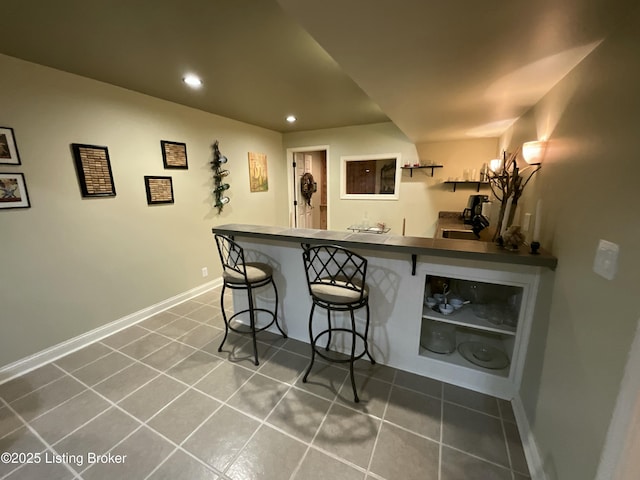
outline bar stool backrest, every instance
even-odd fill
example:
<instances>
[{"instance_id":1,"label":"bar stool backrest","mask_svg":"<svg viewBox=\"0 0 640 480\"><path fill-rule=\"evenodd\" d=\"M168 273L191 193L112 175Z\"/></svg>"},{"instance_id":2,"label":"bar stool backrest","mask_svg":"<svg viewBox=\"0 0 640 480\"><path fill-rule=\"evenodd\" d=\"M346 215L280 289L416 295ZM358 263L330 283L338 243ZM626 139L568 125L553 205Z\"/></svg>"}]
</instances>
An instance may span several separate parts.
<instances>
[{"instance_id":1,"label":"bar stool backrest","mask_svg":"<svg viewBox=\"0 0 640 480\"><path fill-rule=\"evenodd\" d=\"M303 259L309 292L313 298L312 285L333 285L351 290L359 293L359 301L362 301L365 291L365 285L367 265L367 259L351 251L339 246L329 245L319 245L303 249Z\"/></svg>"},{"instance_id":2,"label":"bar stool backrest","mask_svg":"<svg viewBox=\"0 0 640 480\"><path fill-rule=\"evenodd\" d=\"M242 275L246 283L248 283L243 249L240 245L230 238L223 235L215 234L215 239L223 268L225 271L230 270Z\"/></svg>"}]
</instances>

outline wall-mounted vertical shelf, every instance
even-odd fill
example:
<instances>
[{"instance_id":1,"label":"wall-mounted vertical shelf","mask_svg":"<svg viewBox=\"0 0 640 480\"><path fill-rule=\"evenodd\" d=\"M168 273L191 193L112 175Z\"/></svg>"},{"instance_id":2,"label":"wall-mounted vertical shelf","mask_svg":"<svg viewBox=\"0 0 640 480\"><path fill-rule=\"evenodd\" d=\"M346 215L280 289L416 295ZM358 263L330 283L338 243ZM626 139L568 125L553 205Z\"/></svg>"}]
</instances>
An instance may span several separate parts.
<instances>
[{"instance_id":1,"label":"wall-mounted vertical shelf","mask_svg":"<svg viewBox=\"0 0 640 480\"><path fill-rule=\"evenodd\" d=\"M443 168L443 165L421 165L417 166L404 166L400 169L409 170L410 174L410 177L412 177L413 170L416 169L431 169L430 176L434 177L434 169L437 168Z\"/></svg>"}]
</instances>

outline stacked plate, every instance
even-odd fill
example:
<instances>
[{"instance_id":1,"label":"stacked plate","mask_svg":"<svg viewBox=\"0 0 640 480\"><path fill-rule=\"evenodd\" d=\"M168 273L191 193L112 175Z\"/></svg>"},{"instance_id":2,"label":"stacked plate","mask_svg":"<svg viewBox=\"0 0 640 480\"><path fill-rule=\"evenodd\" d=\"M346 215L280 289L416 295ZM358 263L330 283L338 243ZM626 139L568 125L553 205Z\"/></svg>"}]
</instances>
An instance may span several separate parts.
<instances>
[{"instance_id":1,"label":"stacked plate","mask_svg":"<svg viewBox=\"0 0 640 480\"><path fill-rule=\"evenodd\" d=\"M473 341L461 343L458 347L458 351L465 359L474 364L489 369L502 369L508 366L510 362L508 357L505 352L495 347L481 342Z\"/></svg>"}]
</instances>

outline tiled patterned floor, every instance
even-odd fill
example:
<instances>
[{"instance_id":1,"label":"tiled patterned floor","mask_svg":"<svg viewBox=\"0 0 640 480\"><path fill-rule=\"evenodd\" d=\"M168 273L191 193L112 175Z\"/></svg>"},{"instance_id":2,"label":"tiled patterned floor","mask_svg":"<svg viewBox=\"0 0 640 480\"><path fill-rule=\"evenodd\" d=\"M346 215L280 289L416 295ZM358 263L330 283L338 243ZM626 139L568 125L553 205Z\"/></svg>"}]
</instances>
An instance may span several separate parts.
<instances>
[{"instance_id":1,"label":"tiled patterned floor","mask_svg":"<svg viewBox=\"0 0 640 480\"><path fill-rule=\"evenodd\" d=\"M347 370L339 364L316 364L306 385L300 379L307 364L308 344L261 333L260 367L253 366L251 345L247 336L232 336L221 353L217 352L223 326L218 306L218 291L213 291L157 315L68 356L0 386L0 451L12 454L0 463L0 479L189 479L322 479L519 480L530 478L510 403L387 367L361 364L357 381L362 403L354 404ZM96 463L90 454L107 455L111 463Z\"/></svg>"}]
</instances>

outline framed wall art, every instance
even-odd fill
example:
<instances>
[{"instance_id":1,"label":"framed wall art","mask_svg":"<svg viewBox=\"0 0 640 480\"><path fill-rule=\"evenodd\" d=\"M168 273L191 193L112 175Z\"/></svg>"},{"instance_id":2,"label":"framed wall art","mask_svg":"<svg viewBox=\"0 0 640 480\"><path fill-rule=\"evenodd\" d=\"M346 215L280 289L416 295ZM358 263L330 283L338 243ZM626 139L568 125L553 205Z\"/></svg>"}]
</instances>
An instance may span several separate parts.
<instances>
[{"instance_id":1,"label":"framed wall art","mask_svg":"<svg viewBox=\"0 0 640 480\"><path fill-rule=\"evenodd\" d=\"M148 205L155 204L170 204L174 203L172 180L172 177L168 176L144 176L147 199Z\"/></svg>"},{"instance_id":2,"label":"framed wall art","mask_svg":"<svg viewBox=\"0 0 640 480\"><path fill-rule=\"evenodd\" d=\"M250 190L252 192L264 192L268 191L268 182L267 159L266 154L248 152L249 164Z\"/></svg>"},{"instance_id":3,"label":"framed wall art","mask_svg":"<svg viewBox=\"0 0 640 480\"><path fill-rule=\"evenodd\" d=\"M83 197L115 196L116 194L110 162L108 147L73 143L72 147L79 183Z\"/></svg>"},{"instance_id":4,"label":"framed wall art","mask_svg":"<svg viewBox=\"0 0 640 480\"><path fill-rule=\"evenodd\" d=\"M9 127L0 127L0 164L9 165L20 165L21 163L17 146L13 129Z\"/></svg>"},{"instance_id":5,"label":"framed wall art","mask_svg":"<svg viewBox=\"0 0 640 480\"><path fill-rule=\"evenodd\" d=\"M30 206L27 189L23 173L0 173L0 209L23 208L29 208Z\"/></svg>"},{"instance_id":6,"label":"framed wall art","mask_svg":"<svg viewBox=\"0 0 640 480\"><path fill-rule=\"evenodd\" d=\"M166 169L188 169L186 144L184 143L161 140L161 145L164 167Z\"/></svg>"}]
</instances>

